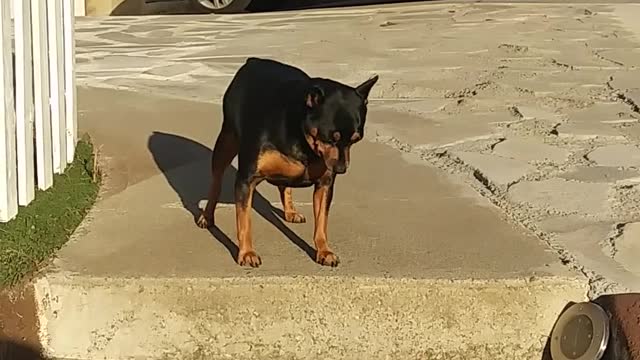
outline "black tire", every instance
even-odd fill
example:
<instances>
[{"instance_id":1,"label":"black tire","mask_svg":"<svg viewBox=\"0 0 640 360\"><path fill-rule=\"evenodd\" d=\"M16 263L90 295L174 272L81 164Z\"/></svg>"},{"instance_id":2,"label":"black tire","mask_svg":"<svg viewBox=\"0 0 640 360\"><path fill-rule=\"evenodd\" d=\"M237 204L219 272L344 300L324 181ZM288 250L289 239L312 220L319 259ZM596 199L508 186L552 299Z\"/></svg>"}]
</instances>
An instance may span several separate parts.
<instances>
[{"instance_id":1,"label":"black tire","mask_svg":"<svg viewBox=\"0 0 640 360\"><path fill-rule=\"evenodd\" d=\"M192 5L200 11L219 14L244 12L251 2L253 0L191 0Z\"/></svg>"}]
</instances>

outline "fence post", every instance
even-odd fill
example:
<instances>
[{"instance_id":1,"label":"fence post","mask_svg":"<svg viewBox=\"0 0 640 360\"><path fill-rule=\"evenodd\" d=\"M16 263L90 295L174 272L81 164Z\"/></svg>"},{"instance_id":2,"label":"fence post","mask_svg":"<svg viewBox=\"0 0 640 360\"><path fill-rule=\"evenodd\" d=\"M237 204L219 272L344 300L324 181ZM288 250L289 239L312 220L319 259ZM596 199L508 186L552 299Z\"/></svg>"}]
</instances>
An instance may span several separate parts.
<instances>
[{"instance_id":1,"label":"fence post","mask_svg":"<svg viewBox=\"0 0 640 360\"><path fill-rule=\"evenodd\" d=\"M50 188L53 184L53 157L51 120L49 100L50 86L49 80L48 45L48 36L46 3L45 0L31 0L33 49L35 116L36 151L37 184L39 189L44 190Z\"/></svg>"},{"instance_id":2,"label":"fence post","mask_svg":"<svg viewBox=\"0 0 640 360\"><path fill-rule=\"evenodd\" d=\"M14 0L14 20L16 97L17 169L18 191L18 204L24 206L28 205L35 197L34 150L33 132L34 120L33 89L33 77L31 33L31 8L30 1Z\"/></svg>"},{"instance_id":3,"label":"fence post","mask_svg":"<svg viewBox=\"0 0 640 360\"><path fill-rule=\"evenodd\" d=\"M53 149L53 168L55 173L62 173L65 169L67 164L66 149L66 129L65 112L64 89L64 63L63 40L62 15L62 5L60 0L47 0L47 14L49 54L50 97L52 141Z\"/></svg>"},{"instance_id":4,"label":"fence post","mask_svg":"<svg viewBox=\"0 0 640 360\"><path fill-rule=\"evenodd\" d=\"M9 1L0 0L0 123L0 222L7 222L16 216L18 209L17 194L16 132L14 98L11 29L11 10Z\"/></svg>"},{"instance_id":5,"label":"fence post","mask_svg":"<svg viewBox=\"0 0 640 360\"><path fill-rule=\"evenodd\" d=\"M77 16L86 16L86 5L85 1L87 0L76 0L74 6L74 15Z\"/></svg>"},{"instance_id":6,"label":"fence post","mask_svg":"<svg viewBox=\"0 0 640 360\"><path fill-rule=\"evenodd\" d=\"M68 164L74 160L75 148L77 141L77 110L75 78L75 33L74 29L75 11L74 0L63 0L64 57L65 91L65 107L67 156L66 160Z\"/></svg>"}]
</instances>

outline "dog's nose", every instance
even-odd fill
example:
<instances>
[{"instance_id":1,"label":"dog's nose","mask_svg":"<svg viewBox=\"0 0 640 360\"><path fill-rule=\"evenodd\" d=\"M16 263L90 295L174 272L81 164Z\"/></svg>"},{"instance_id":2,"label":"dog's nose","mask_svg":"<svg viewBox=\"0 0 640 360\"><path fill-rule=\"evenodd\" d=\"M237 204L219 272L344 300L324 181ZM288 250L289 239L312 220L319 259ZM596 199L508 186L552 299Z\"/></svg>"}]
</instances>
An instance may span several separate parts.
<instances>
[{"instance_id":1,"label":"dog's nose","mask_svg":"<svg viewBox=\"0 0 640 360\"><path fill-rule=\"evenodd\" d=\"M334 172L337 174L342 174L346 173L347 167L345 164L336 164L334 167Z\"/></svg>"}]
</instances>

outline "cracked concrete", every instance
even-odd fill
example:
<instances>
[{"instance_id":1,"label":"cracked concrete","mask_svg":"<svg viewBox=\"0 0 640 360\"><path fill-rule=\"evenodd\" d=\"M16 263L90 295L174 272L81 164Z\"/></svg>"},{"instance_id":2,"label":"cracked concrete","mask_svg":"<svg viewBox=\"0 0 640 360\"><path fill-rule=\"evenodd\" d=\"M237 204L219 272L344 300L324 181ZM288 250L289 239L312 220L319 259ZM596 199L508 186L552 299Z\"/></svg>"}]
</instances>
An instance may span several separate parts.
<instances>
[{"instance_id":1,"label":"cracked concrete","mask_svg":"<svg viewBox=\"0 0 640 360\"><path fill-rule=\"evenodd\" d=\"M581 182L606 183L615 183L616 181L639 177L640 177L640 171L635 169L623 169L615 167L597 166L585 167L587 166L576 166L559 175L559 177L568 180L573 180Z\"/></svg>"},{"instance_id":2,"label":"cracked concrete","mask_svg":"<svg viewBox=\"0 0 640 360\"><path fill-rule=\"evenodd\" d=\"M519 182L511 187L508 192L508 198L511 202L528 204L536 208L540 211L544 211L552 213L576 214L608 217L610 210L608 203L610 186L608 184L596 183L585 183L569 181L554 178L548 180Z\"/></svg>"},{"instance_id":3,"label":"cracked concrete","mask_svg":"<svg viewBox=\"0 0 640 360\"><path fill-rule=\"evenodd\" d=\"M530 165L525 162L513 159L492 155L470 152L453 152L453 155L465 163L477 170L476 177L485 179L480 181L488 181L498 186L507 187L516 182L528 173L536 168Z\"/></svg>"},{"instance_id":4,"label":"cracked concrete","mask_svg":"<svg viewBox=\"0 0 640 360\"><path fill-rule=\"evenodd\" d=\"M501 142L497 144L493 147L493 153L500 156L519 160L527 162L539 162L547 160L556 163L562 163L566 161L570 152L565 149L543 143L536 139L519 138L515 137Z\"/></svg>"},{"instance_id":5,"label":"cracked concrete","mask_svg":"<svg viewBox=\"0 0 640 360\"><path fill-rule=\"evenodd\" d=\"M552 323L566 302L586 299L586 280L564 265L539 239L516 224L504 221L501 211L447 173L427 165L416 155L398 152L367 137L353 149L349 175L339 178L330 216L329 241L342 260L337 269L320 266L313 261L312 224L283 224L277 190L268 184L260 184L254 197L253 231L256 247L264 263L259 269L242 268L235 263L235 216L232 187L235 168L229 168L224 179L220 206L216 213L216 227L207 232L194 224L198 204L206 197L209 177L210 150L207 145L219 130L221 110L217 105L131 92L106 89L80 88L80 128L91 133L105 160L105 178L100 197L81 226L36 284L41 324L41 339L50 356L75 359L118 358L256 359L275 356L296 359L320 359L417 358L538 359ZM310 189L294 189L297 209L309 219L313 218Z\"/></svg>"}]
</instances>

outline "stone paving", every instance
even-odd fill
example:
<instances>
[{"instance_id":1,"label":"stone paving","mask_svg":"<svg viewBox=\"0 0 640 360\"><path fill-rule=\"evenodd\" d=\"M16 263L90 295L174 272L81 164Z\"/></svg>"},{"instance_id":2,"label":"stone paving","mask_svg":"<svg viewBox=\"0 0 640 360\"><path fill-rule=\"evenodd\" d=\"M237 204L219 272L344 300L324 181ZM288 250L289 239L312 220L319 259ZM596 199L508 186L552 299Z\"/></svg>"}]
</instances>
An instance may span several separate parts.
<instances>
[{"instance_id":1,"label":"stone paving","mask_svg":"<svg viewBox=\"0 0 640 360\"><path fill-rule=\"evenodd\" d=\"M592 295L608 291L640 289L640 268L636 262L640 254L640 84L640 40L623 18L638 19L640 5L563 4L419 4L225 16L166 16L87 19L78 20L78 81L85 86L134 90L218 104L231 76L248 56L270 57L299 66L313 75L331 77L354 85L375 72L382 78L373 90L368 139L420 157L423 161L457 176L500 208L509 220L529 228L556 250L564 263L583 272L591 281Z\"/></svg>"}]
</instances>

